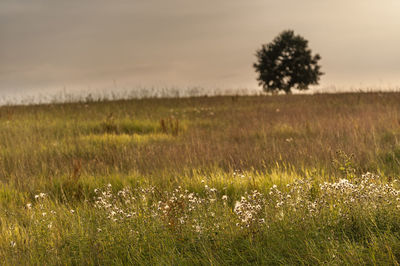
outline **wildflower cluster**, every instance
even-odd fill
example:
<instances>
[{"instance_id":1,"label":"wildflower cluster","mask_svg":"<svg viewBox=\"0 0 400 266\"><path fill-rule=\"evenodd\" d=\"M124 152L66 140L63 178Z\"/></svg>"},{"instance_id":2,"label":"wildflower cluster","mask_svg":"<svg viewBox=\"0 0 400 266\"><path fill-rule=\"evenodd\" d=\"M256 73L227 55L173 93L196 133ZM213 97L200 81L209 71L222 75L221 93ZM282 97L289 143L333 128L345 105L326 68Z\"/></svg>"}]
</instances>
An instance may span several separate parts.
<instances>
[{"instance_id":1,"label":"wildflower cluster","mask_svg":"<svg viewBox=\"0 0 400 266\"><path fill-rule=\"evenodd\" d=\"M136 199L133 195L132 191L128 188L124 188L116 193L116 195L113 193L111 184L109 184L103 189L94 189L95 195L96 193L94 206L97 208L105 211L108 219L110 219L115 222L120 221L134 217L137 213Z\"/></svg>"},{"instance_id":2,"label":"wildflower cluster","mask_svg":"<svg viewBox=\"0 0 400 266\"><path fill-rule=\"evenodd\" d=\"M204 184L204 189L198 193L192 192L179 186L171 191L160 192L154 187L133 189L125 188L113 194L111 185L95 190L94 206L98 209L105 211L106 218L114 222L128 221L134 218L147 219L146 222L153 222L176 232L183 232L183 230L191 230L198 233L215 232L227 226L235 226L241 229L257 232L263 228L267 228L274 223L294 224L299 223L305 224L309 222L316 225L315 221L320 221L319 226L336 226L358 218L362 215L379 216L378 213L385 209L391 215L400 209L400 192L397 188L396 182L386 183L380 181L378 176L368 173L352 180L341 179L336 182L327 182L319 183L314 180L308 179L298 180L281 188L274 185L264 194L256 190L247 192L236 201L233 206L228 203L228 196L222 194L216 189Z\"/></svg>"},{"instance_id":3,"label":"wildflower cluster","mask_svg":"<svg viewBox=\"0 0 400 266\"><path fill-rule=\"evenodd\" d=\"M400 208L399 202L400 200L400 190L396 189L396 182L398 181L387 183L380 183L379 176L369 173L368 173L361 176L361 178L357 178L352 182L346 179L342 179L335 183L331 183L325 182L320 185L320 190L324 192L320 201L325 206L333 205L335 207L342 205L347 206L347 209L354 210L355 208L362 209L363 212L381 210L387 208Z\"/></svg>"},{"instance_id":4,"label":"wildflower cluster","mask_svg":"<svg viewBox=\"0 0 400 266\"><path fill-rule=\"evenodd\" d=\"M326 216L328 223L341 222L351 220L354 215L359 215L376 214L381 211L390 209L390 213L400 208L400 190L396 189L396 182L386 183L381 183L378 176L368 173L349 181L346 179L341 179L336 182L325 182L318 184L311 180L299 180L291 184L287 184L286 191L277 190L276 186L272 187L269 193L269 210L271 214L275 212L275 217L282 219L285 215L290 216L289 220L296 222L296 218L302 221L308 218Z\"/></svg>"},{"instance_id":5,"label":"wildflower cluster","mask_svg":"<svg viewBox=\"0 0 400 266\"><path fill-rule=\"evenodd\" d=\"M131 220L134 218L148 219L153 222L158 220L165 226L174 231L180 232L185 227L199 233L210 230L215 230L219 228L216 215L217 205L227 206L228 196L219 194L217 189L204 185L203 196L185 189L179 186L171 192L167 191L161 193L153 187L131 189L127 187L115 193L114 193L110 184L103 188L95 189L94 205L96 208L105 212L106 218L114 222L119 222Z\"/></svg>"},{"instance_id":6,"label":"wildflower cluster","mask_svg":"<svg viewBox=\"0 0 400 266\"><path fill-rule=\"evenodd\" d=\"M234 212L237 216L239 220L238 226L242 228L253 228L259 225L265 223L265 205L266 201L265 197L261 193L255 190L250 193L246 192L244 196L241 197L241 200L236 202L234 208Z\"/></svg>"}]
</instances>

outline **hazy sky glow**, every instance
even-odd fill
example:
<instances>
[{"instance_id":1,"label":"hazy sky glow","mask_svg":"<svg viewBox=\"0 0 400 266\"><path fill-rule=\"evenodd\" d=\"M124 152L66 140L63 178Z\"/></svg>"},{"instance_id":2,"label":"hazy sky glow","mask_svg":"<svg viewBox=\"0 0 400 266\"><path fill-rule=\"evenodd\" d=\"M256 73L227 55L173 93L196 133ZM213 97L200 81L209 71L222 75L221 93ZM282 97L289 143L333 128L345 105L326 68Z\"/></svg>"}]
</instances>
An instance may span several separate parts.
<instances>
[{"instance_id":1,"label":"hazy sky glow","mask_svg":"<svg viewBox=\"0 0 400 266\"><path fill-rule=\"evenodd\" d=\"M252 64L255 60L254 54L261 44L269 42L284 29L292 29L310 41L310 48L321 55L322 71L327 74L322 77L320 89L335 85L339 87L364 87L368 86L395 87L400 86L400 1L396 0L250 0L113 0L34 0L0 0L0 90L3 94L48 91L91 89L103 90L108 88L131 89L138 87L193 87L198 86L208 88L258 88Z\"/></svg>"}]
</instances>

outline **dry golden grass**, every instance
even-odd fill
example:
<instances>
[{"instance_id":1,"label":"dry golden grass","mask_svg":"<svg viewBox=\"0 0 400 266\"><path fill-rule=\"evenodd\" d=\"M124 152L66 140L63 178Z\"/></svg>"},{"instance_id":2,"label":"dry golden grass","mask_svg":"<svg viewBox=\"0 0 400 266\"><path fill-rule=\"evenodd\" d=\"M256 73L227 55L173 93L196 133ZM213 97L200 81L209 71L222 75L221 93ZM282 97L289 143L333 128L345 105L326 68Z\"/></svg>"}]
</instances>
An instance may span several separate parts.
<instances>
[{"instance_id":1,"label":"dry golden grass","mask_svg":"<svg viewBox=\"0 0 400 266\"><path fill-rule=\"evenodd\" d=\"M397 263L400 257L399 190L397 179L400 173L400 93L355 93L347 94L229 97L209 97L178 99L154 99L72 103L29 106L0 106L0 256L8 265L23 264L147 264L164 265L173 264L384 264ZM360 176L368 170L381 176L370 175ZM130 216L120 220L113 220L122 215Z\"/></svg>"},{"instance_id":2,"label":"dry golden grass","mask_svg":"<svg viewBox=\"0 0 400 266\"><path fill-rule=\"evenodd\" d=\"M0 172L2 181L13 180L18 183L26 184L37 178L53 178L74 172L74 161L81 161L81 171L88 175L138 172L144 175L157 173L160 178L164 175L179 175L195 169L210 171L217 168L225 171L244 170L270 171L279 164L299 170L312 168L330 173L336 172L331 161L336 158L336 151L341 150L348 154L354 154L353 165L360 171L371 171L383 173L387 176L397 175L400 171L400 148L399 144L400 128L400 93L355 93L353 94L228 97L173 99L153 99L107 102L76 103L53 105L27 106L6 106L0 108ZM166 121L170 121L170 133L165 127ZM107 134L119 134L119 137L107 137ZM176 134L173 123L179 123Z\"/></svg>"}]
</instances>

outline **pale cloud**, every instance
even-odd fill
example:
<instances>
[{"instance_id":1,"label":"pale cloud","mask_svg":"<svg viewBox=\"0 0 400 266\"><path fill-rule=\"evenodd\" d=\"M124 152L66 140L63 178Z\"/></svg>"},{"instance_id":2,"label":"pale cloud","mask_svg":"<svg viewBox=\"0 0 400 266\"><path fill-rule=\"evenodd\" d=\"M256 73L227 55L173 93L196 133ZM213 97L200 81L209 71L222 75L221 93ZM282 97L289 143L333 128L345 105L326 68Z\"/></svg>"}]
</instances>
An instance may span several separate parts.
<instances>
[{"instance_id":1,"label":"pale cloud","mask_svg":"<svg viewBox=\"0 0 400 266\"><path fill-rule=\"evenodd\" d=\"M269 41L282 30L290 28L309 39L311 48L322 55L323 70L326 74L322 80L322 85L372 83L380 81L400 85L400 37L398 33L400 18L397 13L400 8L400 1L390 0L379 1L375 0L334 1L298 0L267 1L263 0L204 0L200 1L180 0L74 0L68 1L46 0L29 1L19 0L1 0L0 5L0 90L5 91L19 90L24 91L40 90L41 88L82 87L92 84L101 87L108 87L115 79L126 87L162 85L168 86L241 87L256 88L255 74L251 66L254 60L254 52L261 44Z\"/></svg>"}]
</instances>

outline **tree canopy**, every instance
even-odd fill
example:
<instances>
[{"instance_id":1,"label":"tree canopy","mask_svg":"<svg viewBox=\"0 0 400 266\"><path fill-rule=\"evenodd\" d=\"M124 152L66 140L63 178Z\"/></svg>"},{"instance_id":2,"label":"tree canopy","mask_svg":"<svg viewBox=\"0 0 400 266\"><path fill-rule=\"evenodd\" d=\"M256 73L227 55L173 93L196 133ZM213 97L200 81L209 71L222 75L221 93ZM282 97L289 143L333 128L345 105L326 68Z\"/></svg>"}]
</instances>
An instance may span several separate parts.
<instances>
[{"instance_id":1,"label":"tree canopy","mask_svg":"<svg viewBox=\"0 0 400 266\"><path fill-rule=\"evenodd\" d=\"M261 49L256 52L257 62L253 65L258 75L259 85L263 87L264 91L269 92L276 92L283 91L290 94L292 89L307 90L310 85L317 85L321 75L323 75L317 62L321 59L319 54L312 55L312 51L308 47L308 41L299 35L295 35L294 31L290 30L286 30L279 34L271 43L262 45Z\"/></svg>"}]
</instances>

